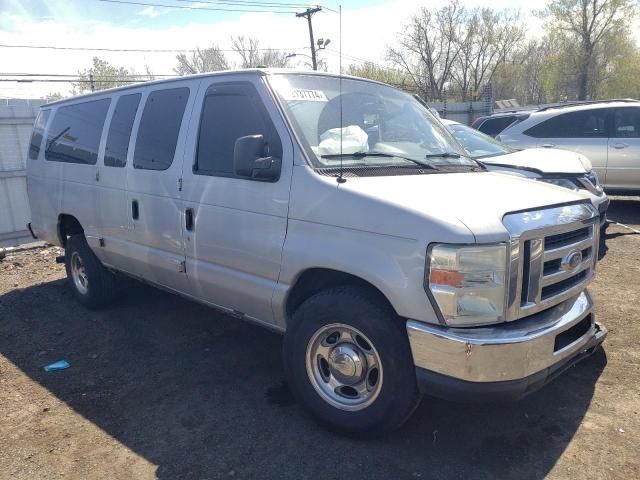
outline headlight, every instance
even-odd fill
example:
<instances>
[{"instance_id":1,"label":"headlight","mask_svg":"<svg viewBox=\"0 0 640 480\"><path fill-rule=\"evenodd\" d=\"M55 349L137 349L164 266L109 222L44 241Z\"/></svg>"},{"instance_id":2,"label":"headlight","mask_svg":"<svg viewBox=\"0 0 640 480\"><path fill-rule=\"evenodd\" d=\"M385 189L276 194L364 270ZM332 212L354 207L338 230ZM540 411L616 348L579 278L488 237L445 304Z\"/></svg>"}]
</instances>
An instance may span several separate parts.
<instances>
[{"instance_id":1,"label":"headlight","mask_svg":"<svg viewBox=\"0 0 640 480\"><path fill-rule=\"evenodd\" d=\"M592 170L587 173L585 177L588 182L592 184L598 194L603 192L603 188L601 184L600 185L599 177L595 170Z\"/></svg>"},{"instance_id":2,"label":"headlight","mask_svg":"<svg viewBox=\"0 0 640 480\"><path fill-rule=\"evenodd\" d=\"M578 185L571 180L567 178L537 178L537 180L547 183L552 184L573 190L579 190Z\"/></svg>"},{"instance_id":3,"label":"headlight","mask_svg":"<svg viewBox=\"0 0 640 480\"><path fill-rule=\"evenodd\" d=\"M439 244L431 247L429 254L429 268L426 283L437 304L443 318L448 325L479 325L505 321L505 300L506 290L505 286L507 249L505 244L481 246L460 246Z\"/></svg>"}]
</instances>

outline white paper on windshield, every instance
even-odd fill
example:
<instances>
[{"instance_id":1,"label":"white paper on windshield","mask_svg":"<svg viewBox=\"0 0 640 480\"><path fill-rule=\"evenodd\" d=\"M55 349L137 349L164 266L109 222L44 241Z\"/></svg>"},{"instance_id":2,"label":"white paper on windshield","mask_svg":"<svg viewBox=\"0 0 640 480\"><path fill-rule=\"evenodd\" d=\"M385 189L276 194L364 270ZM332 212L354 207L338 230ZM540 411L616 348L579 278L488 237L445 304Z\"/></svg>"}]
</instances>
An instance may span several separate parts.
<instances>
[{"instance_id":1,"label":"white paper on windshield","mask_svg":"<svg viewBox=\"0 0 640 480\"><path fill-rule=\"evenodd\" d=\"M285 92L284 96L287 101L303 101L324 102L328 102L328 99L323 91L319 90L305 89L290 89Z\"/></svg>"}]
</instances>

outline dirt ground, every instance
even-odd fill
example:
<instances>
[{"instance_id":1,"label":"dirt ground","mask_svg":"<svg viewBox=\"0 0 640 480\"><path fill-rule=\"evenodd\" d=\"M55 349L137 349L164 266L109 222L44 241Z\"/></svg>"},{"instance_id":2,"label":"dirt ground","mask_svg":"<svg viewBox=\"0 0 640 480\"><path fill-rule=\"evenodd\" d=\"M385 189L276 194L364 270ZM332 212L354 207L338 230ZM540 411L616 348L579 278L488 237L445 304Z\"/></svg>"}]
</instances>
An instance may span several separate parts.
<instances>
[{"instance_id":1,"label":"dirt ground","mask_svg":"<svg viewBox=\"0 0 640 480\"><path fill-rule=\"evenodd\" d=\"M136 283L109 309L91 313L74 301L65 283L63 266L54 263L61 250L49 248L10 253L0 261L0 479L139 479L290 478L294 479L539 478L640 479L640 302L640 235L613 224L607 234L608 252L590 289L595 299L597 318L610 329L604 349L538 392L517 403L462 405L426 397L408 425L386 438L366 441L341 438L322 429L294 403L283 383L279 336L186 300ZM640 197L615 199L608 217L640 229ZM42 366L64 358L72 364L68 370L46 373Z\"/></svg>"}]
</instances>

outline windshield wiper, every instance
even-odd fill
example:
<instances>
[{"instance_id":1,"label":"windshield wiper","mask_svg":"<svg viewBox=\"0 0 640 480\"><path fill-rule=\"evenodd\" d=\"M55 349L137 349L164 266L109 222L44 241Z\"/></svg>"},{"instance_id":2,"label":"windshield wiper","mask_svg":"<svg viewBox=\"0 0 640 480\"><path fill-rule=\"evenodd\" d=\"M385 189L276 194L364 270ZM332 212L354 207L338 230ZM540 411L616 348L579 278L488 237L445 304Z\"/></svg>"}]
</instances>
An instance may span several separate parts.
<instances>
[{"instance_id":1,"label":"windshield wiper","mask_svg":"<svg viewBox=\"0 0 640 480\"><path fill-rule=\"evenodd\" d=\"M437 170L439 168L432 164L416 159L401 155L382 152L355 152L353 153L333 154L321 155L321 158L332 159L338 159L345 156L350 157L357 158L361 158L369 156L374 157L400 158L411 162L425 168Z\"/></svg>"},{"instance_id":2,"label":"windshield wiper","mask_svg":"<svg viewBox=\"0 0 640 480\"><path fill-rule=\"evenodd\" d=\"M441 152L443 153L429 154L425 155L425 158L429 159L430 158L460 158L461 156L460 154L453 152Z\"/></svg>"}]
</instances>

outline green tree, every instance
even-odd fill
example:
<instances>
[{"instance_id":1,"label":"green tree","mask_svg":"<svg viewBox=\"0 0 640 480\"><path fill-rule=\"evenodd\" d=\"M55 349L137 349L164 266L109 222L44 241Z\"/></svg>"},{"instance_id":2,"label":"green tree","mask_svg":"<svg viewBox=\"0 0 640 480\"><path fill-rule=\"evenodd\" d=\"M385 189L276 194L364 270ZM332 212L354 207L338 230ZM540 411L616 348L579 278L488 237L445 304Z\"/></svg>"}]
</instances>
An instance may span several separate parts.
<instances>
[{"instance_id":1,"label":"green tree","mask_svg":"<svg viewBox=\"0 0 640 480\"><path fill-rule=\"evenodd\" d=\"M409 75L399 70L392 68L387 68L370 62L366 62L358 65L352 63L346 70L346 74L354 76L373 80L389 84L412 92L415 91L415 85Z\"/></svg>"},{"instance_id":2,"label":"green tree","mask_svg":"<svg viewBox=\"0 0 640 480\"><path fill-rule=\"evenodd\" d=\"M630 36L633 19L636 13L637 5L636 0L550 0L542 15L549 23L547 28L549 33L556 36L566 51L570 51L575 61L571 62L573 69L571 73L575 76L576 97L581 100L592 98L597 90L598 74L606 60L605 52L611 51L608 45L621 37Z\"/></svg>"},{"instance_id":3,"label":"green tree","mask_svg":"<svg viewBox=\"0 0 640 480\"><path fill-rule=\"evenodd\" d=\"M90 68L78 72L79 81L72 84L73 86L73 94L75 95L87 92L107 89L130 84L132 81L130 72L123 67L117 67L102 59L94 57Z\"/></svg>"}]
</instances>

